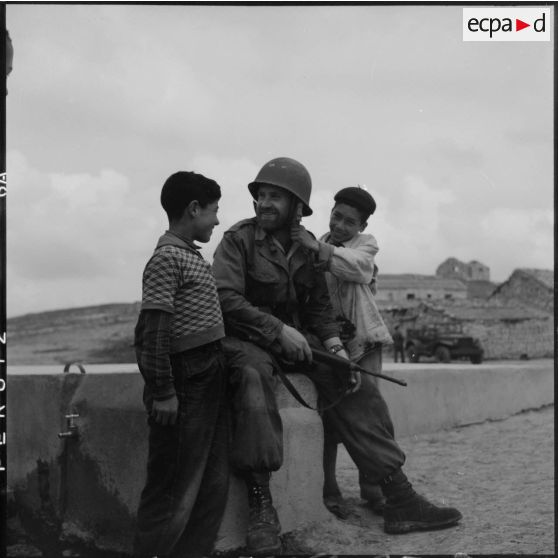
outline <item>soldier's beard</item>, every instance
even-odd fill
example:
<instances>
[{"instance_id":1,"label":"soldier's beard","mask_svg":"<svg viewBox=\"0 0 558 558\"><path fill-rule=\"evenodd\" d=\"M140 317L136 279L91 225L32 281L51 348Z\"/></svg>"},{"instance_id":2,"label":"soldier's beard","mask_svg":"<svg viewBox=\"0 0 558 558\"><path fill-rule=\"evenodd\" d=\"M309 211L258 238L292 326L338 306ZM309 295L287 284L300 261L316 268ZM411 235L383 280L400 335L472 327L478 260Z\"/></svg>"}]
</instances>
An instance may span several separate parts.
<instances>
[{"instance_id":1,"label":"soldier's beard","mask_svg":"<svg viewBox=\"0 0 558 558\"><path fill-rule=\"evenodd\" d=\"M265 211L257 210L257 220L260 227L265 230L270 232L286 228L287 218L281 215L275 211Z\"/></svg>"}]
</instances>

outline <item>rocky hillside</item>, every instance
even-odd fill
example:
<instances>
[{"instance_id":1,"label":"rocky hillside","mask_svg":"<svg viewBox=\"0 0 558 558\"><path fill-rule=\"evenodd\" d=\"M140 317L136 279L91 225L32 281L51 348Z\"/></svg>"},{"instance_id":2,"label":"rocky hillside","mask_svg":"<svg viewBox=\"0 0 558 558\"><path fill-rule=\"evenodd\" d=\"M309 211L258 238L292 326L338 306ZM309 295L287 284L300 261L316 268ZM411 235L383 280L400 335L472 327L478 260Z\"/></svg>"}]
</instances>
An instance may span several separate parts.
<instances>
[{"instance_id":1,"label":"rocky hillside","mask_svg":"<svg viewBox=\"0 0 558 558\"><path fill-rule=\"evenodd\" d=\"M85 363L135 363L133 347L133 333L139 310L139 302L128 304L111 304L35 313L7 319L7 355L8 365L26 365L39 364L43 365L62 364L72 361L81 361Z\"/></svg>"}]
</instances>

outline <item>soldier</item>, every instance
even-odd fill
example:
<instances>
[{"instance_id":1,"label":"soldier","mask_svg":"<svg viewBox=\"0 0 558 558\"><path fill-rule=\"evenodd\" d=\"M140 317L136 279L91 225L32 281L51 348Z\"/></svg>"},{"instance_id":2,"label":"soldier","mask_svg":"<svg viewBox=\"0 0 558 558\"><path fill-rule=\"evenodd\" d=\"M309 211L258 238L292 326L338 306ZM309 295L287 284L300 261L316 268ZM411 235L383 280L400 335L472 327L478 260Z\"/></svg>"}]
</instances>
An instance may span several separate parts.
<instances>
[{"instance_id":1,"label":"soldier","mask_svg":"<svg viewBox=\"0 0 558 558\"><path fill-rule=\"evenodd\" d=\"M230 371L234 427L231 458L233 466L243 474L247 486L250 514L246 545L250 553L274 553L280 550L280 525L269 488L270 474L282 466L282 426L274 391L277 366L287 370L292 363L313 381L325 408L323 414L358 466L372 484L379 484L385 497L384 529L388 534L453 525L463 517L457 509L437 507L415 492L401 468L406 457L394 439L393 427L387 406L374 382L366 382L359 391L360 378L358 374L348 380L326 364L312 362L311 346L348 358L347 352L341 343L328 292L324 271L317 269L315 254L292 239L292 224L300 209L303 216L310 215L311 178L305 167L295 160L282 157L267 162L248 187L255 201L256 217L240 221L226 232L216 251L213 266L227 334L223 346Z\"/></svg>"}]
</instances>

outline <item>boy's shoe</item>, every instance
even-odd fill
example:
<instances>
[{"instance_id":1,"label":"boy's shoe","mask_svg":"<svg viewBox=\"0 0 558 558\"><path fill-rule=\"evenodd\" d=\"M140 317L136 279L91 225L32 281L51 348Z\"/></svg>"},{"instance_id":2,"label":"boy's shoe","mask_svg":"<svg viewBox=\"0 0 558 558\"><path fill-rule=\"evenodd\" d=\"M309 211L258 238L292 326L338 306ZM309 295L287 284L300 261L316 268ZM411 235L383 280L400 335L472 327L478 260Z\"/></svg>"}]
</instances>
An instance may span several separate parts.
<instances>
[{"instance_id":1,"label":"boy's shoe","mask_svg":"<svg viewBox=\"0 0 558 558\"><path fill-rule=\"evenodd\" d=\"M415 492L411 498L400 503L392 503L388 500L384 508L384 531L389 534L401 534L415 531L439 529L452 526L462 519L462 515L457 509L449 507L438 507L431 503L425 498Z\"/></svg>"}]
</instances>

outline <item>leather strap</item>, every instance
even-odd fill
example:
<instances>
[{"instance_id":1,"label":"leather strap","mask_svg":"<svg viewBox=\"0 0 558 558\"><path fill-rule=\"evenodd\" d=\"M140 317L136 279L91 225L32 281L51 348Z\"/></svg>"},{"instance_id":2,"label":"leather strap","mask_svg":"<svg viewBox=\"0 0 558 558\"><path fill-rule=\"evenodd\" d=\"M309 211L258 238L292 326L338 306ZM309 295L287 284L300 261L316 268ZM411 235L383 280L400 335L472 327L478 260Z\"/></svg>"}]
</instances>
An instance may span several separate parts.
<instances>
[{"instance_id":1,"label":"leather strap","mask_svg":"<svg viewBox=\"0 0 558 558\"><path fill-rule=\"evenodd\" d=\"M307 403L289 379L283 370L275 357L271 355L275 365L275 369L280 379L291 394L300 404L309 409L314 410L321 414L323 412L337 405L347 394L347 392L343 392L340 397L328 405L321 407L320 406L314 407Z\"/></svg>"}]
</instances>

